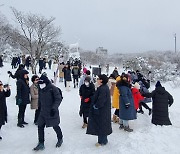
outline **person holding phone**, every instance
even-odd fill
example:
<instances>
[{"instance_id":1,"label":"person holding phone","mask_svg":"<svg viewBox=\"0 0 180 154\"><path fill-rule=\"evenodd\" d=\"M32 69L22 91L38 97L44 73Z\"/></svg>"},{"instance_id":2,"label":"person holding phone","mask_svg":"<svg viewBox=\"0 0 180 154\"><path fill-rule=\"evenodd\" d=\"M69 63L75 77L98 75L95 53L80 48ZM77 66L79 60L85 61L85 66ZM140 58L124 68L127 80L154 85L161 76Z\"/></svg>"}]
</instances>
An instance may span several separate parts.
<instances>
[{"instance_id":1,"label":"person holding phone","mask_svg":"<svg viewBox=\"0 0 180 154\"><path fill-rule=\"evenodd\" d=\"M2 82L0 80L0 130L3 124L4 126L6 122L7 124L7 110L6 101L6 97L9 97L10 95L10 88L8 84L6 88L5 89ZM0 140L2 140L2 138L0 135Z\"/></svg>"}]
</instances>

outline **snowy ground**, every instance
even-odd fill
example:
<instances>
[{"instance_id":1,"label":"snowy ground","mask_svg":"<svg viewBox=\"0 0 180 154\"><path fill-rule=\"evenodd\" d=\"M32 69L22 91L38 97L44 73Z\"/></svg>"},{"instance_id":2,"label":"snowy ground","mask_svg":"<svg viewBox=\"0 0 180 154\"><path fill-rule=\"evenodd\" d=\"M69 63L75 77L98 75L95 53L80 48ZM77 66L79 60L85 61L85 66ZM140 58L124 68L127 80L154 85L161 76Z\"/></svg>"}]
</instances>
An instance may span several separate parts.
<instances>
[{"instance_id":1,"label":"snowy ground","mask_svg":"<svg viewBox=\"0 0 180 154\"><path fill-rule=\"evenodd\" d=\"M97 154L101 153L104 154L108 154L112 153L117 154L123 153L124 154L171 154L180 154L180 143L179 139L180 135L180 119L178 118L180 114L180 106L179 99L180 101L179 89L173 88L167 83L163 84L166 88L173 96L175 101L171 108L169 108L170 118L173 125L167 127L155 126L151 124L151 118L146 110L144 115L138 113L138 119L130 122L130 127L134 128L134 132L130 133L124 132L123 130L119 130L118 124L112 124L113 129L113 133L108 137L109 142L107 146L96 148L95 144L97 141L97 137L95 136L86 135L86 130L81 128L82 124L82 118L78 116L80 101L78 93L78 89L71 88L70 92L65 91L64 86L61 82L56 84L62 89L64 98L61 104L60 109L61 123L60 125L63 132L64 138L64 142L60 148L54 148L57 141L55 133L52 128L45 129L45 150L38 153L49 154L49 153L56 154L62 153L65 154ZM27 107L25 120L30 124L24 128L19 128L16 126L17 122L17 113L18 109L15 104L16 86L15 80L10 79L10 83L12 91L11 96L7 99L8 113L8 122L2 129L0 133L3 139L0 143L0 154L27 154L36 153L31 150L36 146L38 141L37 138L37 126L33 125L34 114L34 110L31 110L29 104ZM5 64L4 68L0 68L0 78L5 84L8 80L7 70L11 70L10 64ZM53 73L52 70L47 70L48 76L51 77ZM152 86L151 89L155 89ZM115 111L112 109L112 113ZM16 70L12 70L13 72ZM29 76L31 77L31 73Z\"/></svg>"}]
</instances>

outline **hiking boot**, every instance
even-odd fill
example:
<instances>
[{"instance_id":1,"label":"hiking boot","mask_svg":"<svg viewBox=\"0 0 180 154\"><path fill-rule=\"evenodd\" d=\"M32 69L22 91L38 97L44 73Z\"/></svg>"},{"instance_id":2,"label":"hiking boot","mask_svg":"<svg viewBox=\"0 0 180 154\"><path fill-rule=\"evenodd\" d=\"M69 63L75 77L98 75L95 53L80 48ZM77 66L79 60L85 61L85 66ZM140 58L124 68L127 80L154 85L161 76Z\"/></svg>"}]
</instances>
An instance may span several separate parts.
<instances>
[{"instance_id":1,"label":"hiking boot","mask_svg":"<svg viewBox=\"0 0 180 154\"><path fill-rule=\"evenodd\" d=\"M82 127L83 129L87 127L87 124L85 122Z\"/></svg>"},{"instance_id":2,"label":"hiking boot","mask_svg":"<svg viewBox=\"0 0 180 154\"><path fill-rule=\"evenodd\" d=\"M38 145L32 150L36 151L43 150L45 149L44 143L38 143Z\"/></svg>"},{"instance_id":3,"label":"hiking boot","mask_svg":"<svg viewBox=\"0 0 180 154\"><path fill-rule=\"evenodd\" d=\"M134 130L132 129L130 129L129 126L124 126L124 131L131 132Z\"/></svg>"},{"instance_id":4,"label":"hiking boot","mask_svg":"<svg viewBox=\"0 0 180 154\"><path fill-rule=\"evenodd\" d=\"M124 129L124 125L122 124L120 124L119 129Z\"/></svg>"},{"instance_id":5,"label":"hiking boot","mask_svg":"<svg viewBox=\"0 0 180 154\"><path fill-rule=\"evenodd\" d=\"M56 148L61 147L62 143L63 143L63 139L62 139L58 140L58 142L56 144Z\"/></svg>"},{"instance_id":6,"label":"hiking boot","mask_svg":"<svg viewBox=\"0 0 180 154\"><path fill-rule=\"evenodd\" d=\"M152 113L152 109L149 109L149 115L153 114Z\"/></svg>"}]
</instances>

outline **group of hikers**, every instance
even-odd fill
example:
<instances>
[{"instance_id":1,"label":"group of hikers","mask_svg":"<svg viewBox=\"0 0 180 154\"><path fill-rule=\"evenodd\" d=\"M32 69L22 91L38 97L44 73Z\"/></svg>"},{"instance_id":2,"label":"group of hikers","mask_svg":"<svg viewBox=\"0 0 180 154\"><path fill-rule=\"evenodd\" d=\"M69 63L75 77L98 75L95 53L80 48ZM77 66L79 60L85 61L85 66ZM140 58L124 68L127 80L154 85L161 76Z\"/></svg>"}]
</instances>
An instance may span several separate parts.
<instances>
[{"instance_id":1,"label":"group of hikers","mask_svg":"<svg viewBox=\"0 0 180 154\"><path fill-rule=\"evenodd\" d=\"M165 89L158 80L154 88L156 89L149 93L150 81L143 76L138 70L135 72L129 71L127 74L123 72L120 76L116 67L110 76L103 74L99 74L94 80L91 75L91 71L84 68L83 71L79 70L77 65L73 66L61 62L58 67L60 67L59 71L59 81L64 83L67 91L70 91L70 87L71 75L74 79L74 88L79 87L79 94L81 103L80 107L79 114L83 119L82 129L87 128L86 134L99 136L96 145L97 147L105 145L108 143L107 136L112 133L112 121L119 124L119 128L127 132L132 132L133 130L129 125L129 120L133 120L137 118L137 113L144 113L142 106L149 110L149 115L152 115L152 123L156 125L171 125L168 109L173 103L173 98L171 94L165 90ZM49 79L47 74L43 72L40 77L36 75L31 76L32 86L29 85L29 78L28 76L29 72L25 69L23 64L20 64L19 67L14 75L8 70L8 75L17 80L16 84L17 88L16 103L19 106L17 127L23 128L28 124L25 120L25 113L27 104L31 104L31 109L35 109L34 124L38 126L38 145L32 150L36 151L45 149L44 142L44 127L53 127L53 128L57 135L57 140L56 147L60 147L63 142L63 135L60 127L59 107L63 97L60 89L54 85L53 81ZM4 85L0 80L0 129L7 121L7 114L6 97L9 97L11 92L9 85ZM152 102L152 109L145 103ZM115 110L112 118L111 115L112 106ZM65 77L60 76L63 71ZM78 77L74 77L76 72ZM80 78L80 81L77 79ZM59 66L63 65L63 67Z\"/></svg>"}]
</instances>

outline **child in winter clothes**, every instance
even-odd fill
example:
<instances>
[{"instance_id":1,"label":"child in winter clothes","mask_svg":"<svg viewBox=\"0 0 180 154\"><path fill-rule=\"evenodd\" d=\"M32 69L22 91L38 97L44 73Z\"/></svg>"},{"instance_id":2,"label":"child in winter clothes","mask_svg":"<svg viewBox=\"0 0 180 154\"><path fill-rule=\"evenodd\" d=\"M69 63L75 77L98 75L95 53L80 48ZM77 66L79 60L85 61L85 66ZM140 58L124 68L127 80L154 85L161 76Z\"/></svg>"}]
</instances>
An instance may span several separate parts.
<instances>
[{"instance_id":1,"label":"child in winter clothes","mask_svg":"<svg viewBox=\"0 0 180 154\"><path fill-rule=\"evenodd\" d=\"M3 84L0 80L0 130L3 124L4 126L6 121L7 124L7 110L6 101L6 97L9 97L10 95L10 88L8 85L5 91L3 85ZM0 141L2 139L1 135L0 137Z\"/></svg>"},{"instance_id":2,"label":"child in winter clothes","mask_svg":"<svg viewBox=\"0 0 180 154\"><path fill-rule=\"evenodd\" d=\"M94 95L95 89L94 85L91 81L91 78L90 77L86 77L83 85L81 85L79 92L81 99L81 104L79 114L81 117L83 114L83 120L84 124L83 124L82 128L86 128L88 123L87 122L87 118L89 115L89 111L91 104L92 96Z\"/></svg>"},{"instance_id":3,"label":"child in winter clothes","mask_svg":"<svg viewBox=\"0 0 180 154\"><path fill-rule=\"evenodd\" d=\"M145 99L141 100L139 104L139 108L138 113L144 114L143 113L145 112L142 110L142 106L148 110L149 110L149 115L151 115L152 111L152 109L146 104L152 102L151 98L143 98ZM140 87L140 91L141 95L143 95L147 93L149 93L148 87L149 88L150 87L150 83L147 81L144 80L146 79L141 79L143 80L139 81Z\"/></svg>"},{"instance_id":4,"label":"child in winter clothes","mask_svg":"<svg viewBox=\"0 0 180 154\"><path fill-rule=\"evenodd\" d=\"M136 110L136 112L139 107L139 102L145 98L141 95L141 94L139 90L140 89L140 85L136 82L132 88L131 90L133 95L134 101L134 105Z\"/></svg>"}]
</instances>

